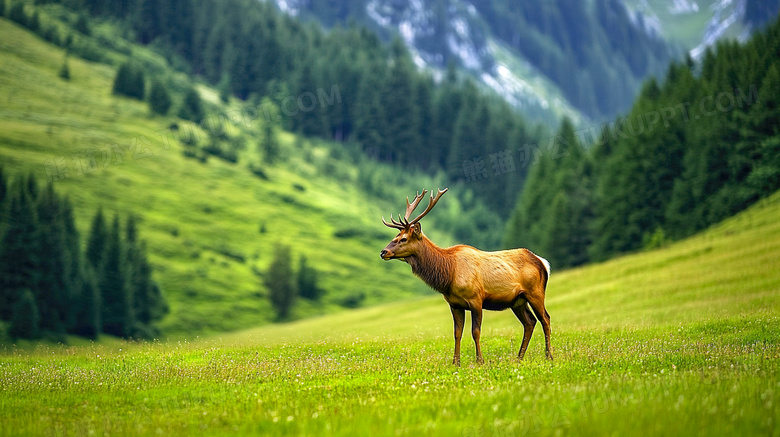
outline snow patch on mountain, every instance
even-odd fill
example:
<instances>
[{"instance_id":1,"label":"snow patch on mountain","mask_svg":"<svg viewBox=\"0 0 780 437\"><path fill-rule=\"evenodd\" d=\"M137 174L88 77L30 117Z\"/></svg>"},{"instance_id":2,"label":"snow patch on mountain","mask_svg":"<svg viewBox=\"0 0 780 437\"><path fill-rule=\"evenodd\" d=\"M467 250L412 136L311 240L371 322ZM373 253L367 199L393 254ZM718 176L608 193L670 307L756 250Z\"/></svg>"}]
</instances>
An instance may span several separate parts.
<instances>
[{"instance_id":1,"label":"snow patch on mountain","mask_svg":"<svg viewBox=\"0 0 780 437\"><path fill-rule=\"evenodd\" d=\"M743 22L746 10L747 0L723 0L713 5L714 13L712 18L708 24L702 42L688 53L695 59L700 57L708 47L712 46L719 39L734 25Z\"/></svg>"}]
</instances>

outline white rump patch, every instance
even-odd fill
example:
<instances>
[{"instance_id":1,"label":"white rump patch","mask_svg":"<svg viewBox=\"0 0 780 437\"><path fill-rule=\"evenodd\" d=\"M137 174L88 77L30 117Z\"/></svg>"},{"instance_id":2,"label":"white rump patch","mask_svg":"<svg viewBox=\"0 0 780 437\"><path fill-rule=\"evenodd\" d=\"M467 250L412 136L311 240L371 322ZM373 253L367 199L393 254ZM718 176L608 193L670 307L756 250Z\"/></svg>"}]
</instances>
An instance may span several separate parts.
<instances>
[{"instance_id":1,"label":"white rump patch","mask_svg":"<svg viewBox=\"0 0 780 437\"><path fill-rule=\"evenodd\" d=\"M550 263L545 259L535 254L534 254L543 264L547 272L548 277L549 277L551 270Z\"/></svg>"}]
</instances>

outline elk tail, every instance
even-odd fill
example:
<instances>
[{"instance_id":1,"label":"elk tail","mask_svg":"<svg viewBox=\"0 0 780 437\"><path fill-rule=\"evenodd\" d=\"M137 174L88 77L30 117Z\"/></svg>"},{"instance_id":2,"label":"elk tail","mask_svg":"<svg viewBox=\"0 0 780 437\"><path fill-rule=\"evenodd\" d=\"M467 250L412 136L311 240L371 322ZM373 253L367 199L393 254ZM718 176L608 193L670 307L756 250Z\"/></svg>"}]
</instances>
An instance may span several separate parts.
<instances>
[{"instance_id":1,"label":"elk tail","mask_svg":"<svg viewBox=\"0 0 780 437\"><path fill-rule=\"evenodd\" d=\"M544 267L543 282L543 286L545 290L549 277L551 269L550 264L547 260L537 255L532 253L533 255L537 257Z\"/></svg>"},{"instance_id":2,"label":"elk tail","mask_svg":"<svg viewBox=\"0 0 780 437\"><path fill-rule=\"evenodd\" d=\"M539 256L534 254L543 264L547 273L548 277L549 277L551 271L551 267L549 262L545 259Z\"/></svg>"}]
</instances>

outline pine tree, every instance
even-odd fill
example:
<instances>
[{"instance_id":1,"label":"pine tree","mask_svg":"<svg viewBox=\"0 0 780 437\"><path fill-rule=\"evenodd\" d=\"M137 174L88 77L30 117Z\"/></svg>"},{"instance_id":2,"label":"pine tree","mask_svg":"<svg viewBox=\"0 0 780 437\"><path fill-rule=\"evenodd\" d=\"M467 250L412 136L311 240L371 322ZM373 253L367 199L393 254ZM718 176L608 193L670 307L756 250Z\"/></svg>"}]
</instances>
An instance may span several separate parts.
<instances>
[{"instance_id":1,"label":"pine tree","mask_svg":"<svg viewBox=\"0 0 780 437\"><path fill-rule=\"evenodd\" d=\"M116 95L122 95L140 100L144 100L145 90L145 82L143 70L132 61L127 61L118 68L115 78L112 92Z\"/></svg>"},{"instance_id":2,"label":"pine tree","mask_svg":"<svg viewBox=\"0 0 780 437\"><path fill-rule=\"evenodd\" d=\"M29 18L27 24L28 29L33 32L37 33L40 29L40 16L38 10L36 9Z\"/></svg>"},{"instance_id":3,"label":"pine tree","mask_svg":"<svg viewBox=\"0 0 780 437\"><path fill-rule=\"evenodd\" d=\"M86 248L86 259L94 272L100 272L106 250L108 239L107 225L103 216L102 209L98 209L92 221Z\"/></svg>"},{"instance_id":4,"label":"pine tree","mask_svg":"<svg viewBox=\"0 0 780 437\"><path fill-rule=\"evenodd\" d=\"M415 104L417 90L413 79L414 67L405 51L395 62L390 71L382 93L382 104L386 121L387 131L385 139L388 149L395 155L397 160L405 164L413 164L420 147L420 120L417 106Z\"/></svg>"},{"instance_id":5,"label":"pine tree","mask_svg":"<svg viewBox=\"0 0 780 437\"><path fill-rule=\"evenodd\" d=\"M105 257L98 280L101 296L101 316L103 328L103 332L120 337L131 337L134 324L134 319L132 303L132 291L129 285L125 250L121 236L119 217L115 215L111 228L108 235Z\"/></svg>"},{"instance_id":6,"label":"pine tree","mask_svg":"<svg viewBox=\"0 0 780 437\"><path fill-rule=\"evenodd\" d=\"M157 0L140 0L137 7L138 13L138 18L136 27L139 40L142 44L149 44L162 32L161 15L160 10L163 6Z\"/></svg>"},{"instance_id":7,"label":"pine tree","mask_svg":"<svg viewBox=\"0 0 780 437\"><path fill-rule=\"evenodd\" d=\"M77 20L74 26L76 30L84 35L89 36L91 35L91 30L89 22L86 14L83 12L79 14Z\"/></svg>"},{"instance_id":8,"label":"pine tree","mask_svg":"<svg viewBox=\"0 0 780 437\"><path fill-rule=\"evenodd\" d=\"M275 104L267 97L262 99L261 107L265 116L261 130L261 136L259 146L263 161L267 164L271 164L275 163L279 156L280 152L280 147L277 135L277 120L279 117L279 111Z\"/></svg>"},{"instance_id":9,"label":"pine tree","mask_svg":"<svg viewBox=\"0 0 780 437\"><path fill-rule=\"evenodd\" d=\"M183 119L195 122L199 122L203 119L205 115L201 99L199 94L195 87L192 86L187 89L177 115Z\"/></svg>"},{"instance_id":10,"label":"pine tree","mask_svg":"<svg viewBox=\"0 0 780 437\"><path fill-rule=\"evenodd\" d=\"M60 69L58 73L59 77L65 80L70 80L71 77L70 72L68 61L68 57L66 56Z\"/></svg>"},{"instance_id":11,"label":"pine tree","mask_svg":"<svg viewBox=\"0 0 780 437\"><path fill-rule=\"evenodd\" d=\"M305 135L320 136L328 136L328 123L326 119L327 112L321 107L317 97L318 89L322 83L316 76L317 70L311 66L311 62L307 62L301 69L297 86L298 91L296 112L294 119L297 123L296 127L300 129Z\"/></svg>"},{"instance_id":12,"label":"pine tree","mask_svg":"<svg viewBox=\"0 0 780 437\"><path fill-rule=\"evenodd\" d=\"M40 285L41 244L37 213L34 202L28 190L25 178L19 177L14 186L14 191L10 197L8 209L8 219L5 224L5 232L0 241L0 319L9 321L12 315L11 311L17 300L19 290L37 290Z\"/></svg>"},{"instance_id":13,"label":"pine tree","mask_svg":"<svg viewBox=\"0 0 780 437\"><path fill-rule=\"evenodd\" d=\"M170 95L167 89L161 80L155 78L152 80L147 100L151 111L154 113L162 115L166 115L170 109L172 103Z\"/></svg>"},{"instance_id":14,"label":"pine tree","mask_svg":"<svg viewBox=\"0 0 780 437\"><path fill-rule=\"evenodd\" d=\"M66 265L64 269L66 272L66 281L69 285L68 293L64 296L68 305L65 316L66 327L73 327L76 319L75 310L70 303L78 296L83 282L83 271L85 262L80 243L80 236L76 227L73 206L68 197L62 199L62 218L64 229L64 239L66 254Z\"/></svg>"},{"instance_id":15,"label":"pine tree","mask_svg":"<svg viewBox=\"0 0 780 437\"><path fill-rule=\"evenodd\" d=\"M101 298L95 272L89 264L85 264L80 274L81 278L77 294L72 299L72 304L74 311L74 320L71 332L80 336L92 339L97 339L102 330L101 319Z\"/></svg>"},{"instance_id":16,"label":"pine tree","mask_svg":"<svg viewBox=\"0 0 780 437\"><path fill-rule=\"evenodd\" d=\"M40 318L33 293L28 289L23 289L13 305L11 322L9 330L9 335L13 338L35 339L40 337L40 331L39 324Z\"/></svg>"},{"instance_id":17,"label":"pine tree","mask_svg":"<svg viewBox=\"0 0 780 437\"><path fill-rule=\"evenodd\" d=\"M366 150L376 158L381 158L381 153L386 152L386 135L387 129L385 112L381 100L380 90L381 84L384 79L384 74L380 68L372 66L362 78L359 87L358 96L355 103L355 130L354 137L362 146Z\"/></svg>"},{"instance_id":18,"label":"pine tree","mask_svg":"<svg viewBox=\"0 0 780 437\"><path fill-rule=\"evenodd\" d=\"M295 301L296 293L291 264L291 255L289 247L279 244L276 248L274 257L264 279L265 284L268 289L271 303L277 315L277 320L284 320L288 318Z\"/></svg>"},{"instance_id":19,"label":"pine tree","mask_svg":"<svg viewBox=\"0 0 780 437\"><path fill-rule=\"evenodd\" d=\"M70 270L72 266L70 258L70 249L67 245L65 231L63 204L54 191L51 181L40 194L37 207L39 234L40 241L39 286L36 292L36 302L41 319L41 329L56 333L63 333L67 323L68 299L72 290Z\"/></svg>"},{"instance_id":20,"label":"pine tree","mask_svg":"<svg viewBox=\"0 0 780 437\"><path fill-rule=\"evenodd\" d=\"M126 263L128 271L128 280L131 291L133 306L133 313L137 324L136 330L148 337L154 333L151 325L153 321L158 319L164 312L165 304L159 289L152 279L152 268L147 259L144 241L139 240L134 216L130 215L127 221L124 243L126 256Z\"/></svg>"},{"instance_id":21,"label":"pine tree","mask_svg":"<svg viewBox=\"0 0 780 437\"><path fill-rule=\"evenodd\" d=\"M8 179L5 173L4 168L1 164L0 166L0 225L4 221L3 208L4 203L8 196ZM2 227L0 227L0 235L2 235Z\"/></svg>"},{"instance_id":22,"label":"pine tree","mask_svg":"<svg viewBox=\"0 0 780 437\"><path fill-rule=\"evenodd\" d=\"M300 256L299 265L297 276L297 284L298 294L302 297L311 300L319 300L324 292L318 285L318 275L316 270L309 266L305 256Z\"/></svg>"},{"instance_id":23,"label":"pine tree","mask_svg":"<svg viewBox=\"0 0 780 437\"><path fill-rule=\"evenodd\" d=\"M23 26L27 25L28 18L24 7L24 3L20 0L15 0L11 5L8 14L8 18L13 21Z\"/></svg>"}]
</instances>

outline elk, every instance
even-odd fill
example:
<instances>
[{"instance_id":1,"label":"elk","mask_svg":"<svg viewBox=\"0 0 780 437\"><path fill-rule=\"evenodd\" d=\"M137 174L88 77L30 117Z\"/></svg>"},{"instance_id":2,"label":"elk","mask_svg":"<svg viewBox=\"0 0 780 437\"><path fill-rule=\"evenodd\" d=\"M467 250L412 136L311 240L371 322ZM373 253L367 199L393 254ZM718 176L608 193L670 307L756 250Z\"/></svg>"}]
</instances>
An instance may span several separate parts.
<instances>
[{"instance_id":1,"label":"elk","mask_svg":"<svg viewBox=\"0 0 780 437\"><path fill-rule=\"evenodd\" d=\"M420 215L410 221L409 218L427 192L418 193L411 204L407 196L406 214L396 222L391 213L391 224L382 217L383 224L400 232L381 252L381 259L386 260L398 259L409 264L413 273L442 295L450 307L454 323L454 349L453 364L460 366L460 348L466 310L471 312L472 334L476 349L476 359L479 364L484 362L480 346L480 336L483 310L501 311L510 308L523 326L524 330L522 343L518 353L518 360L523 359L538 318L544 331L547 359L553 359L550 341L550 316L545 307L545 291L550 272L550 264L545 259L524 248L489 252L482 251L467 245L459 245L441 249L424 235L419 221L431 211L448 188L444 188L435 195L431 194L428 206Z\"/></svg>"}]
</instances>

